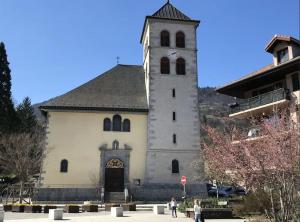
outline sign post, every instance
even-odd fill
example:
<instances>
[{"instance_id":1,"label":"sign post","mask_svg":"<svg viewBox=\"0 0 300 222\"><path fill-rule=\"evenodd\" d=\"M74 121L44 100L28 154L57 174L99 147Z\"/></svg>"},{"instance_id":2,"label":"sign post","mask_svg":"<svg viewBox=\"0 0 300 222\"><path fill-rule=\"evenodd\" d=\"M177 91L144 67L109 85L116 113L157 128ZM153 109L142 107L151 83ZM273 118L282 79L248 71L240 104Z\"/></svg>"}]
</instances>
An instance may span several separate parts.
<instances>
[{"instance_id":1,"label":"sign post","mask_svg":"<svg viewBox=\"0 0 300 222\"><path fill-rule=\"evenodd\" d=\"M216 190L217 200L219 196L218 188L217 183L217 181L215 180L213 180L213 185L216 189Z\"/></svg>"},{"instance_id":2,"label":"sign post","mask_svg":"<svg viewBox=\"0 0 300 222\"><path fill-rule=\"evenodd\" d=\"M186 186L185 188L186 182L186 178L187 180L186 176L182 176L181 179L181 183L183 186L184 191L183 189L184 198L186 195Z\"/></svg>"}]
</instances>

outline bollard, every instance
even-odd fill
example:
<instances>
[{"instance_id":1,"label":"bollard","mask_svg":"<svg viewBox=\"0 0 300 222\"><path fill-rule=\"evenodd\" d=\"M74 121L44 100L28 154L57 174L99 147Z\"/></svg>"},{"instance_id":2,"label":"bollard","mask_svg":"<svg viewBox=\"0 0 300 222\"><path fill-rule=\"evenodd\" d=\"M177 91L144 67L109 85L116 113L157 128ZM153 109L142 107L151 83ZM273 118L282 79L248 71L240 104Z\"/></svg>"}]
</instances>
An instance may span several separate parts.
<instances>
[{"instance_id":1,"label":"bollard","mask_svg":"<svg viewBox=\"0 0 300 222\"><path fill-rule=\"evenodd\" d=\"M0 222L4 222L4 211L0 211Z\"/></svg>"},{"instance_id":2,"label":"bollard","mask_svg":"<svg viewBox=\"0 0 300 222\"><path fill-rule=\"evenodd\" d=\"M154 204L153 209L154 214L164 214L164 206L159 205L155 205Z\"/></svg>"},{"instance_id":3,"label":"bollard","mask_svg":"<svg viewBox=\"0 0 300 222\"><path fill-rule=\"evenodd\" d=\"M62 220L63 218L63 209L49 209L49 216L48 218L52 220Z\"/></svg>"},{"instance_id":4,"label":"bollard","mask_svg":"<svg viewBox=\"0 0 300 222\"><path fill-rule=\"evenodd\" d=\"M116 217L123 217L123 207L112 207L111 210L111 216Z\"/></svg>"}]
</instances>

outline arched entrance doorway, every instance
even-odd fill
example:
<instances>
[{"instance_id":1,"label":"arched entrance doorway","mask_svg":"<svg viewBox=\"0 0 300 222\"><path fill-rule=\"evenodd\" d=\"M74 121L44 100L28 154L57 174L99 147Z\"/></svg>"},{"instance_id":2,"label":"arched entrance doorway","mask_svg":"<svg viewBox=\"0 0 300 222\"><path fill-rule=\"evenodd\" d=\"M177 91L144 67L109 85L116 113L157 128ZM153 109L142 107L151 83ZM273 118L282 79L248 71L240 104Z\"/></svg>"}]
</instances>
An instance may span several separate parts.
<instances>
[{"instance_id":1,"label":"arched entrance doorway","mask_svg":"<svg viewBox=\"0 0 300 222\"><path fill-rule=\"evenodd\" d=\"M108 192L123 192L124 190L124 164L121 160L117 159L111 159L106 163L105 170L105 191Z\"/></svg>"}]
</instances>

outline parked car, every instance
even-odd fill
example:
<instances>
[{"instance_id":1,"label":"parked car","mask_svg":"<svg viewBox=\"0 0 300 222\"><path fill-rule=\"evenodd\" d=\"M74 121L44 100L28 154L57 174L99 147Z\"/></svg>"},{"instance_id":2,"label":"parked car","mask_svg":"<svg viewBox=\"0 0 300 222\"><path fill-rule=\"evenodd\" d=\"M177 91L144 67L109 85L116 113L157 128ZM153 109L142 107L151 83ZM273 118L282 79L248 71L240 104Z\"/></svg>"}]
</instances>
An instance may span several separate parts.
<instances>
[{"instance_id":1,"label":"parked car","mask_svg":"<svg viewBox=\"0 0 300 222\"><path fill-rule=\"evenodd\" d=\"M13 177L7 176L0 176L0 184L13 184L17 182L18 180L16 177L12 176Z\"/></svg>"},{"instance_id":2,"label":"parked car","mask_svg":"<svg viewBox=\"0 0 300 222\"><path fill-rule=\"evenodd\" d=\"M235 188L235 194L241 196L246 195L247 194L246 189L240 186L236 187Z\"/></svg>"},{"instance_id":3,"label":"parked car","mask_svg":"<svg viewBox=\"0 0 300 222\"><path fill-rule=\"evenodd\" d=\"M208 196L215 197L217 196L217 192L219 197L226 197L237 196L241 196L246 195L246 191L243 187L237 186L238 187L232 186L218 186L217 188L213 186L208 186L207 184L207 188Z\"/></svg>"},{"instance_id":4,"label":"parked car","mask_svg":"<svg viewBox=\"0 0 300 222\"><path fill-rule=\"evenodd\" d=\"M215 197L217 196L222 197L229 197L229 193L222 187L217 187L219 188L213 187L209 190L208 191L208 196Z\"/></svg>"}]
</instances>

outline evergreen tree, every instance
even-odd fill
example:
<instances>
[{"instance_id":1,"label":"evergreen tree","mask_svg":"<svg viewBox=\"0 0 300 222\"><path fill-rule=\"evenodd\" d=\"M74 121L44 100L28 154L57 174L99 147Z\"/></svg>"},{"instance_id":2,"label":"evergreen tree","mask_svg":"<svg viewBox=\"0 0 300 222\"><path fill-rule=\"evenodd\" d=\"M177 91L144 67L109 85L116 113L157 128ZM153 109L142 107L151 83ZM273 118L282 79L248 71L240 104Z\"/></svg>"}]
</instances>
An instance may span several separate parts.
<instances>
[{"instance_id":1,"label":"evergreen tree","mask_svg":"<svg viewBox=\"0 0 300 222\"><path fill-rule=\"evenodd\" d=\"M37 121L35 116L33 107L32 107L30 98L28 97L26 97L21 104L18 105L16 110L18 119L19 121L18 127L18 131L28 133L28 132L32 132L33 130L37 125Z\"/></svg>"},{"instance_id":2,"label":"evergreen tree","mask_svg":"<svg viewBox=\"0 0 300 222\"><path fill-rule=\"evenodd\" d=\"M0 44L0 132L5 133L11 132L14 130L16 121L17 121L14 107L11 94L11 77L10 73L11 71L9 67L9 63L7 59L7 56L4 43L2 41Z\"/></svg>"}]
</instances>

